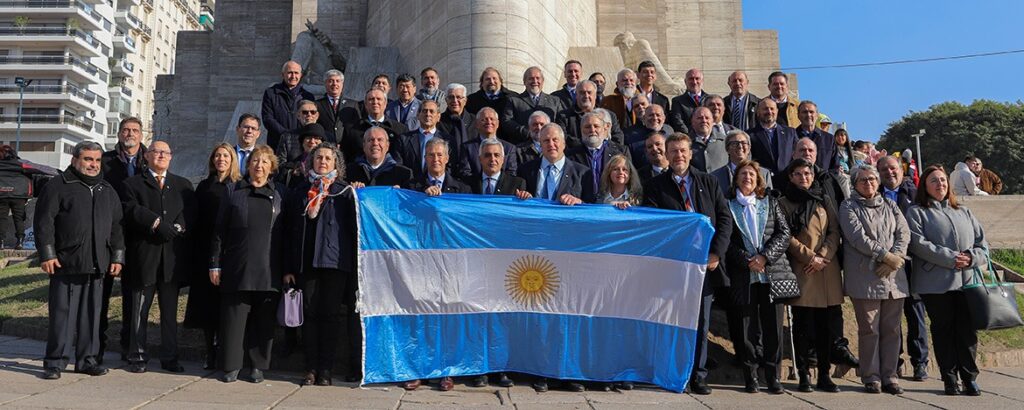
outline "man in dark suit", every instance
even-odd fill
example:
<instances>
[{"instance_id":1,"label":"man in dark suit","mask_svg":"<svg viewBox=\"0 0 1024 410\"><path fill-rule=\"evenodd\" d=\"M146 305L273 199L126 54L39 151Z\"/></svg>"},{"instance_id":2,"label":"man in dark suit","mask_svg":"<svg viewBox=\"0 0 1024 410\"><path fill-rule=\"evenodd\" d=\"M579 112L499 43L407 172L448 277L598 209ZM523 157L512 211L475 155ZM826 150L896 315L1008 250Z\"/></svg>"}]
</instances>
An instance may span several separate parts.
<instances>
[{"instance_id":1,"label":"man in dark suit","mask_svg":"<svg viewBox=\"0 0 1024 410\"><path fill-rule=\"evenodd\" d=\"M529 126L530 140L517 146L516 149L516 155L514 159L517 163L515 168L518 169L524 164L534 160L540 158L542 152L539 133L544 126L551 122L551 117L545 113L537 111L530 115L528 122Z\"/></svg>"},{"instance_id":2,"label":"man in dark suit","mask_svg":"<svg viewBox=\"0 0 1024 410\"><path fill-rule=\"evenodd\" d=\"M403 74L398 76L396 83L396 89L397 99L388 103L385 110L385 116L393 121L403 124L408 130L414 130L419 128L417 117L421 101L415 98L415 90L416 92L415 80L408 74Z\"/></svg>"},{"instance_id":3,"label":"man in dark suit","mask_svg":"<svg viewBox=\"0 0 1024 410\"><path fill-rule=\"evenodd\" d=\"M690 392L697 394L710 394L711 390L706 381L708 370L706 366L707 352L707 333L715 289L730 286L729 279L722 264L729 244L733 223L729 206L717 183L716 179L689 166L692 154L690 138L684 134L676 133L667 138L666 145L671 172L666 172L651 179L644 186L644 205L665 209L700 213L710 218L715 230L711 243L706 275L704 279L692 376L690 383Z\"/></svg>"},{"instance_id":4,"label":"man in dark suit","mask_svg":"<svg viewBox=\"0 0 1024 410\"><path fill-rule=\"evenodd\" d=\"M315 101L315 96L303 88L301 83L302 73L302 68L296 61L287 61L282 67L281 73L282 81L266 89L262 98L261 118L267 129L267 142L269 146L276 147L281 134L298 127L297 121L294 115L299 101L304 100Z\"/></svg>"},{"instance_id":5,"label":"man in dark suit","mask_svg":"<svg viewBox=\"0 0 1024 410\"><path fill-rule=\"evenodd\" d=\"M409 188L413 180L413 174L412 170L400 164L389 155L390 144L387 130L380 127L371 127L364 132L363 149L364 153L346 167L346 178L356 189L366 186L391 186L399 188Z\"/></svg>"},{"instance_id":6,"label":"man in dark suit","mask_svg":"<svg viewBox=\"0 0 1024 410\"><path fill-rule=\"evenodd\" d=\"M817 161L814 163L820 168L829 171L837 170L839 165L836 155L836 144L834 135L818 127L818 110L816 105L813 101L807 100L802 100L798 106L798 115L800 123L796 130L798 138L809 138L816 144L817 152Z\"/></svg>"},{"instance_id":7,"label":"man in dark suit","mask_svg":"<svg viewBox=\"0 0 1024 410\"><path fill-rule=\"evenodd\" d=\"M479 146L479 159L481 166L481 173L470 176L464 181L471 187L473 194L496 195L515 195L516 191L523 191L527 190L525 181L521 178L502 171L505 159L504 148L500 141L493 139L484 139Z\"/></svg>"},{"instance_id":8,"label":"man in dark suit","mask_svg":"<svg viewBox=\"0 0 1024 410\"><path fill-rule=\"evenodd\" d=\"M486 67L481 74L479 84L479 90L471 94L467 97L466 110L475 115L484 107L489 107L500 113L504 113L509 98L512 93L503 85L503 79L499 71L493 67Z\"/></svg>"},{"instance_id":9,"label":"man in dark suit","mask_svg":"<svg viewBox=\"0 0 1024 410\"><path fill-rule=\"evenodd\" d=\"M542 71L539 67L534 66L527 69L522 76L526 88L523 93L511 96L501 116L501 136L507 141L514 144L519 144L530 142L528 121L531 115L537 111L545 112L550 119L566 108L559 98L543 92L544 79Z\"/></svg>"},{"instance_id":10,"label":"man in dark suit","mask_svg":"<svg viewBox=\"0 0 1024 410\"><path fill-rule=\"evenodd\" d=\"M315 101L319 116L317 122L323 126L326 132L325 141L338 144L344 134L344 127L348 124L359 122L359 102L343 97L344 81L344 75L340 70L333 69L325 72L325 96Z\"/></svg>"},{"instance_id":11,"label":"man in dark suit","mask_svg":"<svg viewBox=\"0 0 1024 410\"><path fill-rule=\"evenodd\" d=\"M544 126L540 132L540 141L542 148L542 157L524 165L520 175L527 182L527 189L523 191L517 191L516 196L522 199L537 197L559 202L566 205L574 205L584 202L593 202L596 195L592 188L592 171L584 165L575 162L569 159L564 155L565 145L565 134L561 127L554 123Z\"/></svg>"},{"instance_id":12,"label":"man in dark suit","mask_svg":"<svg viewBox=\"0 0 1024 410\"><path fill-rule=\"evenodd\" d=\"M576 109L576 89L582 77L582 63L576 60L568 60L563 67L563 72L566 82L560 89L551 94L561 100L566 109Z\"/></svg>"},{"instance_id":13,"label":"man in dark suit","mask_svg":"<svg viewBox=\"0 0 1024 410\"><path fill-rule=\"evenodd\" d=\"M379 127L386 131L391 145L397 145L399 136L409 131L404 125L385 116L385 110L387 102L386 94L380 88L372 88L365 93L363 105L364 110L358 122L345 127L345 135L339 145L344 153L346 162L350 163L363 153L363 140L365 131L372 127Z\"/></svg>"},{"instance_id":14,"label":"man in dark suit","mask_svg":"<svg viewBox=\"0 0 1024 410\"><path fill-rule=\"evenodd\" d=\"M904 299L904 313L907 323L906 347L913 369L912 380L923 381L928 378L927 370L929 359L927 332L925 317L925 307L920 297L913 295ZM913 203L917 190L912 181L904 176L903 168L899 159L891 156L886 156L877 160L876 165L880 177L879 192L885 197L895 202L899 208L904 213ZM901 376L903 363L902 355L903 344L901 341L901 350L897 374ZM908 281L913 273L907 268Z\"/></svg>"},{"instance_id":15,"label":"man in dark suit","mask_svg":"<svg viewBox=\"0 0 1024 410\"><path fill-rule=\"evenodd\" d=\"M767 168L774 174L778 175L781 170L785 169L792 157L797 138L795 130L784 125L776 122L777 106L770 98L765 98L759 101L757 108L758 118L758 125L746 131L751 139L751 150L753 159L763 167Z\"/></svg>"},{"instance_id":16,"label":"man in dark suit","mask_svg":"<svg viewBox=\"0 0 1024 410\"><path fill-rule=\"evenodd\" d=\"M596 85L592 82L588 80L579 83L576 89L576 96L577 100L575 108L563 110L558 116L555 121L562 127L565 133L567 148L573 148L582 145L581 118L587 113L592 111L597 108L596 103ZM609 112L612 117L612 127L610 137L613 141L624 141L624 135L618 122L618 118L614 114Z\"/></svg>"},{"instance_id":17,"label":"man in dark suit","mask_svg":"<svg viewBox=\"0 0 1024 410\"><path fill-rule=\"evenodd\" d=\"M669 170L669 162L665 154L665 146L666 134L656 131L651 131L647 139L643 141L644 147L645 164L638 171L642 183L645 183L651 179Z\"/></svg>"},{"instance_id":18,"label":"man in dark suit","mask_svg":"<svg viewBox=\"0 0 1024 410\"><path fill-rule=\"evenodd\" d=\"M472 191L470 186L458 180L448 171L449 167L450 150L448 141L438 136L427 141L425 145L425 164L424 171L420 176L415 176L410 188L418 191L422 191L431 196L436 196L446 193L468 193Z\"/></svg>"},{"instance_id":19,"label":"man in dark suit","mask_svg":"<svg viewBox=\"0 0 1024 410\"><path fill-rule=\"evenodd\" d=\"M816 144L808 137L798 139L792 155L791 160L799 158L807 161L813 164L814 180L814 185L820 185L825 195L830 197L838 204L840 204L847 198L843 189L838 175L840 171L836 170L826 170L821 168L816 165L817 151ZM790 183L784 169L774 176L774 186L780 191L785 192L787 185Z\"/></svg>"},{"instance_id":20,"label":"man in dark suit","mask_svg":"<svg viewBox=\"0 0 1024 410\"><path fill-rule=\"evenodd\" d=\"M459 156L462 160L457 169L457 177L466 178L474 174L479 173L481 169L478 155L480 144L484 139L493 138L498 139L505 148L506 161L504 171L516 175L515 146L508 142L498 138L499 122L497 112L489 107L485 107L479 111L476 117L476 125L473 137L462 145Z\"/></svg>"},{"instance_id":21,"label":"man in dark suit","mask_svg":"<svg viewBox=\"0 0 1024 410\"><path fill-rule=\"evenodd\" d=\"M687 132L687 127L694 109L701 106L707 93L702 90L703 80L703 75L700 69L692 68L686 72L684 80L686 89L685 93L675 97L671 101L671 110L668 116L668 122L676 132Z\"/></svg>"},{"instance_id":22,"label":"man in dark suit","mask_svg":"<svg viewBox=\"0 0 1024 410\"><path fill-rule=\"evenodd\" d=\"M610 120L605 115L608 111L603 109L599 109L592 112L585 114L582 121L583 145L569 150L566 154L570 160L590 167L592 179L591 183L593 192L599 192L600 179L606 165L614 155L623 155L631 161L629 152L621 145L609 140L608 131L611 125Z\"/></svg>"},{"instance_id":23,"label":"man in dark suit","mask_svg":"<svg viewBox=\"0 0 1024 410\"><path fill-rule=\"evenodd\" d=\"M652 61L645 60L638 65L637 74L639 84L637 92L647 97L650 104L661 106L665 113L670 112L670 100L663 94L659 92L655 86L657 77L656 67Z\"/></svg>"},{"instance_id":24,"label":"man in dark suit","mask_svg":"<svg viewBox=\"0 0 1024 410\"><path fill-rule=\"evenodd\" d=\"M666 136L671 135L674 131L671 126L666 124L666 113L660 105L650 105L644 114L642 124L638 124L625 130L625 145L630 150L634 166L640 168L648 164L644 155L645 149L645 142L652 132L659 132Z\"/></svg>"},{"instance_id":25,"label":"man in dark suit","mask_svg":"<svg viewBox=\"0 0 1024 410\"><path fill-rule=\"evenodd\" d=\"M473 114L465 111L466 99L467 92L464 85L456 83L452 83L447 86L445 99L447 104L447 108L442 115L437 127L450 137L450 141L455 155L449 161L454 164L461 164L461 146L473 136L476 116Z\"/></svg>"},{"instance_id":26,"label":"man in dark suit","mask_svg":"<svg viewBox=\"0 0 1024 410\"><path fill-rule=\"evenodd\" d=\"M419 104L419 112L417 113L419 128L401 135L398 146L392 148L396 161L413 170L414 179L422 179L426 165L426 143L433 138L440 138L450 142L450 137L436 127L440 114L438 110L438 104L431 100ZM445 161L447 167L448 158ZM449 157L453 154L449 152Z\"/></svg>"},{"instance_id":27,"label":"man in dark suit","mask_svg":"<svg viewBox=\"0 0 1024 410\"><path fill-rule=\"evenodd\" d=\"M749 136L743 131L737 130L733 130L726 135L725 142L726 149L728 156L728 163L721 167L712 171L711 175L717 179L720 188L722 189L723 195L727 195L731 187L734 176L736 166L742 161L750 159L750 145ZM773 176L771 172L764 167L760 167L760 172L766 183L767 188L773 188Z\"/></svg>"},{"instance_id":28,"label":"man in dark suit","mask_svg":"<svg viewBox=\"0 0 1024 410\"><path fill-rule=\"evenodd\" d=\"M179 288L189 275L189 247L184 234L192 228L196 207L193 186L186 178L169 173L172 151L165 141L155 141L146 154L150 169L125 181L125 226L127 245L125 279L129 288L133 309L131 323L124 324L132 329L128 356L130 373L143 373L148 369L147 338L148 318L154 297L159 296L160 310L161 346L160 359L163 370L179 373L185 371L178 361L177 336L177 313Z\"/></svg>"},{"instance_id":29,"label":"man in dark suit","mask_svg":"<svg viewBox=\"0 0 1024 410\"><path fill-rule=\"evenodd\" d=\"M726 109L724 116L724 122L731 125L737 129L744 130L750 129L757 123L756 118L756 109L759 98L747 91L748 81L746 73L742 71L735 71L728 77L728 83L731 91L729 95L724 98L724 102Z\"/></svg>"}]
</instances>

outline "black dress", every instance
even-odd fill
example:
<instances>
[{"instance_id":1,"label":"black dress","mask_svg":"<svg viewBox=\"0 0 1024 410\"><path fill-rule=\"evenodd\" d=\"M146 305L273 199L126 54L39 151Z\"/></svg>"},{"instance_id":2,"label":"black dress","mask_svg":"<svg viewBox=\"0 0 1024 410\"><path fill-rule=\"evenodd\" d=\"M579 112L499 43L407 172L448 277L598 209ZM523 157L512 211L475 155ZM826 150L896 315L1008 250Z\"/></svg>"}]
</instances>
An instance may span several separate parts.
<instances>
[{"instance_id":1,"label":"black dress","mask_svg":"<svg viewBox=\"0 0 1024 410\"><path fill-rule=\"evenodd\" d=\"M218 324L220 300L219 290L210 282L209 275L208 256L219 207L222 199L226 193L226 183L218 181L215 176L211 176L199 183L196 190L197 212L197 221L194 231L193 241L195 248L194 267L189 278L190 287L185 316L183 324L187 328L209 329L213 330L217 329Z\"/></svg>"}]
</instances>

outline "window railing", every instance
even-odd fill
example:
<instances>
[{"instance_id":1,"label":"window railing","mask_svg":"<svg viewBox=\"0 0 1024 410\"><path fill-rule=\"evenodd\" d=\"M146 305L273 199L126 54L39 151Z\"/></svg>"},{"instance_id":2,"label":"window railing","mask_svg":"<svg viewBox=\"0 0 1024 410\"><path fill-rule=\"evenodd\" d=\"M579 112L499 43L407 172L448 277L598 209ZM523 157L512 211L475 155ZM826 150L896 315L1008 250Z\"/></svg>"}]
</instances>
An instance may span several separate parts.
<instances>
[{"instance_id":1,"label":"window railing","mask_svg":"<svg viewBox=\"0 0 1024 410\"><path fill-rule=\"evenodd\" d=\"M105 80L108 73L92 64L75 57L67 56L0 56L0 65L18 64L39 65L71 65L81 69L89 74Z\"/></svg>"},{"instance_id":2,"label":"window railing","mask_svg":"<svg viewBox=\"0 0 1024 410\"><path fill-rule=\"evenodd\" d=\"M88 131L93 131L97 125L96 121L86 118L67 115L58 115L52 114L48 115L30 114L23 114L20 119L22 124L41 124L70 125ZM0 123L18 123L18 115L0 115Z\"/></svg>"}]
</instances>

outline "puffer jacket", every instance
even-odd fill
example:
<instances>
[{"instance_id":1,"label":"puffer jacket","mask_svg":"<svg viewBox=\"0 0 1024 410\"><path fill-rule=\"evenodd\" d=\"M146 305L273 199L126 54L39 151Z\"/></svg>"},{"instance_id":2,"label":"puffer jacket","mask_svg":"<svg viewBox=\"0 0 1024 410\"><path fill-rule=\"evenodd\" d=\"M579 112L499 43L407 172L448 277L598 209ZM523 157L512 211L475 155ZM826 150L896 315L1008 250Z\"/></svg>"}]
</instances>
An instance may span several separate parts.
<instances>
[{"instance_id":1,"label":"puffer jacket","mask_svg":"<svg viewBox=\"0 0 1024 410\"><path fill-rule=\"evenodd\" d=\"M791 236L790 229L786 218L781 209L775 196L770 193L758 201L765 201L763 208L759 203L758 220L765 221L764 224L760 254L767 258L766 273L772 280L796 279L786 256ZM728 202L735 222L726 256L727 273L730 280L731 293L734 303L741 304L750 304L751 273L747 263L754 255L747 251L744 241L744 234L740 228L740 219L742 219L742 206L733 199Z\"/></svg>"},{"instance_id":2,"label":"puffer jacket","mask_svg":"<svg viewBox=\"0 0 1024 410\"><path fill-rule=\"evenodd\" d=\"M872 198L865 198L854 189L850 198L841 204L838 216L844 242L843 246L844 288L848 296L854 299L896 299L908 297L910 293L905 268L901 268L885 277L879 278L875 273L875 269L887 251L906 259L910 238L910 233L906 220L894 201L884 198L881 194L875 193Z\"/></svg>"}]
</instances>

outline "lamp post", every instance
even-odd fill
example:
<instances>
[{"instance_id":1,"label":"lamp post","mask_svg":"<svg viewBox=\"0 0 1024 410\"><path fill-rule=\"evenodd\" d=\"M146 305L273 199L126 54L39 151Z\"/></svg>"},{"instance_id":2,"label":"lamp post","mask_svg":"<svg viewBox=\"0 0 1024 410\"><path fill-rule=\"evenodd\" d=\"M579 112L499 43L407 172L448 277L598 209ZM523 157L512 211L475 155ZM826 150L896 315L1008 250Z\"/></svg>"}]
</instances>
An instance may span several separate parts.
<instances>
[{"instance_id":1,"label":"lamp post","mask_svg":"<svg viewBox=\"0 0 1024 410\"><path fill-rule=\"evenodd\" d=\"M916 148L918 169L923 171L924 167L920 143L920 137L924 136L927 130L923 129L920 129L918 133L911 135L915 138L916 144Z\"/></svg>"},{"instance_id":2,"label":"lamp post","mask_svg":"<svg viewBox=\"0 0 1024 410\"><path fill-rule=\"evenodd\" d=\"M22 77L15 77L15 83L19 88L19 102L17 116L16 138L15 151L20 153L20 143L21 131L22 117L24 93L25 89L35 80L27 80Z\"/></svg>"}]
</instances>

